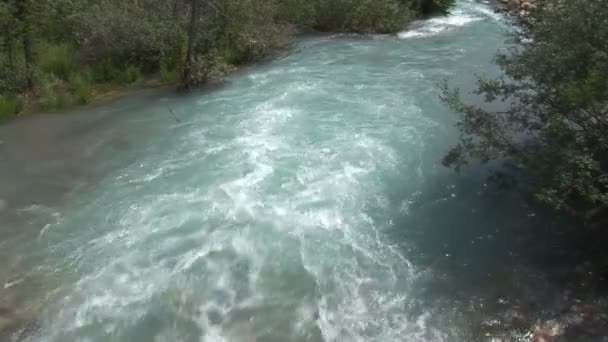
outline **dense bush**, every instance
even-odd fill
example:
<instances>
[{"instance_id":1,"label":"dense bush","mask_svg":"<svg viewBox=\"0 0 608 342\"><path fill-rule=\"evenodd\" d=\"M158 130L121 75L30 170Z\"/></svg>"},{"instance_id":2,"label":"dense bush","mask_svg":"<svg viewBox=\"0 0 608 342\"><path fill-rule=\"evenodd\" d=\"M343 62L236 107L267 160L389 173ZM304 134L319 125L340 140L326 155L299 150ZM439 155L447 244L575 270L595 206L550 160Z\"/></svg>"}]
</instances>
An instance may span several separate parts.
<instances>
[{"instance_id":1,"label":"dense bush","mask_svg":"<svg viewBox=\"0 0 608 342\"><path fill-rule=\"evenodd\" d=\"M44 105L50 109L60 109L73 103L88 103L96 84L129 84L139 80L142 74L157 73L162 82L175 82L189 74L193 76L188 82L198 84L217 77L235 66L264 58L286 47L294 28L305 28L326 31L372 33L379 32L386 33L401 30L415 14L421 12L426 3L443 3L450 0L172 0L21 0L0 1L0 28L3 32L0 48L0 94L17 94L29 92L40 96Z\"/></svg>"},{"instance_id":2,"label":"dense bush","mask_svg":"<svg viewBox=\"0 0 608 342\"><path fill-rule=\"evenodd\" d=\"M159 77L161 82L165 83L176 82L179 78L180 77L179 73L179 69L175 67L172 67L170 63L166 62L165 60L161 60L161 62L159 68Z\"/></svg>"},{"instance_id":3,"label":"dense bush","mask_svg":"<svg viewBox=\"0 0 608 342\"><path fill-rule=\"evenodd\" d=\"M96 83L111 83L120 85L133 83L141 77L141 68L134 65L123 65L110 59L107 59L99 63L95 64L91 68L91 79Z\"/></svg>"},{"instance_id":4,"label":"dense bush","mask_svg":"<svg viewBox=\"0 0 608 342\"><path fill-rule=\"evenodd\" d=\"M25 70L23 65L19 63L11 66L7 63L0 63L0 94L17 94L25 91L27 87L26 82Z\"/></svg>"},{"instance_id":5,"label":"dense bush","mask_svg":"<svg viewBox=\"0 0 608 342\"><path fill-rule=\"evenodd\" d=\"M84 59L95 60L119 60L123 63L137 64L146 70L158 65L161 56L169 52L175 37L176 23L171 19L169 2L153 1L140 2L130 1L99 0L81 12L76 14L77 19L74 39L80 47Z\"/></svg>"},{"instance_id":6,"label":"dense bush","mask_svg":"<svg viewBox=\"0 0 608 342\"><path fill-rule=\"evenodd\" d=\"M572 1L557 1L539 0L537 9L531 13L529 26L513 34L513 47L508 53L499 55L497 60L505 75L496 79L481 79L476 93L485 97L486 101L507 108L501 111L488 110L486 106L469 105L461 101L456 90L445 89L444 98L460 115L461 141L446 157L445 164L458 167L471 158L484 161L503 160L524 174L537 198L556 208L595 222L605 216L608 206L608 83L605 78L608 71L608 7L605 0L589 0L582 4Z\"/></svg>"},{"instance_id":7,"label":"dense bush","mask_svg":"<svg viewBox=\"0 0 608 342\"><path fill-rule=\"evenodd\" d=\"M0 118L17 114L23 110L24 103L22 98L18 96L0 96Z\"/></svg>"},{"instance_id":8,"label":"dense bush","mask_svg":"<svg viewBox=\"0 0 608 342\"><path fill-rule=\"evenodd\" d=\"M68 43L64 43L60 44L44 44L39 48L38 57L38 67L42 72L51 73L65 80L67 80L72 70L74 61L74 54L73 49Z\"/></svg>"},{"instance_id":9,"label":"dense bush","mask_svg":"<svg viewBox=\"0 0 608 342\"><path fill-rule=\"evenodd\" d=\"M69 78L69 82L72 88L73 95L75 103L80 104L86 104L90 102L92 95L92 86L90 81L88 75L84 75L79 73L72 73Z\"/></svg>"},{"instance_id":10,"label":"dense bush","mask_svg":"<svg viewBox=\"0 0 608 342\"><path fill-rule=\"evenodd\" d=\"M217 51L212 51L208 54L203 56L198 56L194 61L192 68L192 85L200 85L212 81L221 79L224 75L232 70L234 67L227 63Z\"/></svg>"},{"instance_id":11,"label":"dense bush","mask_svg":"<svg viewBox=\"0 0 608 342\"><path fill-rule=\"evenodd\" d=\"M309 27L316 30L327 31L370 33L385 33L394 32L404 28L415 12L417 5L412 1L390 0L314 0L310 1L294 0L285 0L280 2L278 11L280 18L300 27Z\"/></svg>"}]
</instances>

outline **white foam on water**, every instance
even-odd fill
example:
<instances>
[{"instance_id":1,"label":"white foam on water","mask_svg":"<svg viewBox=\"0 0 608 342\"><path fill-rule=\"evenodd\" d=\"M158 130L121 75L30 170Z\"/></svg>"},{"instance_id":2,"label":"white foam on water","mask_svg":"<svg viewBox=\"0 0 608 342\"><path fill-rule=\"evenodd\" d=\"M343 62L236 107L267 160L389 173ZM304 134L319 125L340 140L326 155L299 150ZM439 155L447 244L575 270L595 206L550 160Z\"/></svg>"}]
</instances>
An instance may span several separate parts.
<instances>
[{"instance_id":1,"label":"white foam on water","mask_svg":"<svg viewBox=\"0 0 608 342\"><path fill-rule=\"evenodd\" d=\"M482 20L482 17L473 16L463 11L456 11L444 17L439 17L419 22L414 23L410 30L398 33L398 37L401 39L416 38L421 38L438 35L443 32L466 26L471 23Z\"/></svg>"},{"instance_id":2,"label":"white foam on water","mask_svg":"<svg viewBox=\"0 0 608 342\"><path fill-rule=\"evenodd\" d=\"M281 138L282 130L300 113L270 102L258 106L252 115L240 125L238 136L227 146L242 151L242 158L232 160L229 165L235 168L246 166L248 172L227 176L225 180L210 187L136 198L136 202L115 204L123 209L110 214L107 219L117 227L92 240L77 253L88 259L103 258L108 260L91 273L83 277L62 301L61 309L53 317L54 328L42 341L60 341L100 324L108 334L117 334L149 316L151 303L160 303L163 312L170 312L179 320L193 322L202 332L201 341L254 341L270 322L260 317L275 315L277 340L289 340L318 330L325 341L415 341L443 340L435 328L426 325L427 316L410 317L405 309L413 299L407 294L416 278L416 272L408 261L384 239L372 219L364 213L361 200L377 192L376 170L394 167L397 153L376 138L363 134L355 136L339 135L319 149L290 145ZM284 281L264 274L275 267L292 268L302 267L318 293L308 291L308 297L291 298L289 293L274 292L267 283ZM267 190L277 164L284 158L296 158L300 165L278 194ZM168 158L178 173L195 156L181 157ZM277 266L277 260L290 257L284 244L293 245L294 262ZM167 342L181 333L168 328L156 337ZM151 178L144 172L143 182L162 182L162 176ZM126 176L119 184L132 184L133 176ZM350 146L346 155L338 155L334 150L344 151L344 145ZM172 255L172 262L163 259L163 255ZM193 227L185 228L195 218Z\"/></svg>"},{"instance_id":3,"label":"white foam on water","mask_svg":"<svg viewBox=\"0 0 608 342\"><path fill-rule=\"evenodd\" d=\"M438 35L445 32L451 31L458 28L470 25L472 23L487 19L495 21L503 21L504 17L490 8L488 4L482 4L471 1L461 1L456 6L448 15L436 17L431 19L414 22L408 30L398 33L398 37L401 39L424 38Z\"/></svg>"},{"instance_id":4,"label":"white foam on water","mask_svg":"<svg viewBox=\"0 0 608 342\"><path fill-rule=\"evenodd\" d=\"M382 91L380 83L354 94L349 83L336 90L331 82L304 82L298 78L271 92L264 92L274 77L307 72L305 68L290 66L244 76L261 93L256 100L229 90L211 98L197 101L197 110L206 114L207 106L227 112L182 128L166 142L171 146L158 156L153 153L126 169L69 220L91 233L70 255L82 276L73 287L62 289L64 293L48 315L47 329L41 341L86 340L88 332L100 329L119 339L126 332L155 328L143 324L151 315L160 326L157 341L176 341L183 336L178 322L193 328L200 341L379 341L446 341L445 328L433 325L434 309L413 313L409 308L420 300L411 296L421 274L383 233L391 223L371 218L367 206L375 206L380 216L391 207L383 189L382 173L397 173L401 154L386 138L396 122L410 122L398 132L415 147L421 137L415 125L430 125L417 106L393 96L390 103L366 91ZM296 108L296 100L305 95L311 97L311 107L317 99L339 104L321 115ZM441 26L467 25L463 19L445 18ZM321 139L307 139L307 127L324 134ZM88 219L101 211L103 219L91 224ZM345 127L344 115L349 113L352 126ZM398 106L398 112L390 111L392 105Z\"/></svg>"}]
</instances>

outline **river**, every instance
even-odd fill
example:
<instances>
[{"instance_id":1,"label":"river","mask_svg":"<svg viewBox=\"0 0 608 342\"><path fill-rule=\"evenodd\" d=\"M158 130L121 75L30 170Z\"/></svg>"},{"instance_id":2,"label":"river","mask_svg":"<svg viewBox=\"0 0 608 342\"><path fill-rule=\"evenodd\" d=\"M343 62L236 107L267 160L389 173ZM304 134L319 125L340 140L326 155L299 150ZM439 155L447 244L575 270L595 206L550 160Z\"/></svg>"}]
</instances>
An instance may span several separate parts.
<instances>
[{"instance_id":1,"label":"river","mask_svg":"<svg viewBox=\"0 0 608 342\"><path fill-rule=\"evenodd\" d=\"M280 58L241 69L221 83L181 96L165 90L142 91L105 104L65 113L31 116L0 126L0 155L4 163L0 172L1 222L0 329L15 340L48 341L277 341L472 341L477 337L473 322L485 304L540 282L520 277L523 263L516 249L523 236L511 232L547 221L514 193L497 192L484 182L483 171L473 168L459 175L441 166L440 159L457 137L456 118L439 100L437 84L444 79L469 91L477 74L497 74L491 58L503 46L507 25L487 4L461 0L449 16L414 23L410 30L392 36L324 35L300 37L291 51Z\"/></svg>"}]
</instances>

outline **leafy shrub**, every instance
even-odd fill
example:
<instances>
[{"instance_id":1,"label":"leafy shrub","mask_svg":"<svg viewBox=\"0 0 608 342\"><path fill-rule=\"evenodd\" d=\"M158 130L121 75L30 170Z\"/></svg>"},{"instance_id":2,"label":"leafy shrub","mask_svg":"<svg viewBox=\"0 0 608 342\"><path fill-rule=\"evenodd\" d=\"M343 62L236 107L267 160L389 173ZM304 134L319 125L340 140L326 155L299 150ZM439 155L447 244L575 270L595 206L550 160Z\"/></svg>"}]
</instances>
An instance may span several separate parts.
<instances>
[{"instance_id":1,"label":"leafy shrub","mask_svg":"<svg viewBox=\"0 0 608 342\"><path fill-rule=\"evenodd\" d=\"M0 117L9 116L17 114L22 111L24 106L24 102L22 98L18 96L0 96Z\"/></svg>"},{"instance_id":2,"label":"leafy shrub","mask_svg":"<svg viewBox=\"0 0 608 342\"><path fill-rule=\"evenodd\" d=\"M187 46L188 38L186 33L182 29L178 29L176 33L176 40L173 49L170 61L168 66L172 69L176 70L178 72L183 68L183 64L186 58L187 50Z\"/></svg>"},{"instance_id":3,"label":"leafy shrub","mask_svg":"<svg viewBox=\"0 0 608 342\"><path fill-rule=\"evenodd\" d=\"M72 73L69 78L69 82L71 86L73 93L73 99L75 103L80 104L86 104L90 102L92 94L91 83L89 79L86 74Z\"/></svg>"},{"instance_id":4,"label":"leafy shrub","mask_svg":"<svg viewBox=\"0 0 608 342\"><path fill-rule=\"evenodd\" d=\"M72 95L62 90L52 90L43 96L42 102L46 110L51 112L61 110L67 108L73 104L73 100Z\"/></svg>"},{"instance_id":5,"label":"leafy shrub","mask_svg":"<svg viewBox=\"0 0 608 342\"><path fill-rule=\"evenodd\" d=\"M122 66L109 59L107 59L95 65L91 69L91 78L94 83L104 83L127 84L137 81L141 76L141 67L131 65L127 66Z\"/></svg>"},{"instance_id":6,"label":"leafy shrub","mask_svg":"<svg viewBox=\"0 0 608 342\"><path fill-rule=\"evenodd\" d=\"M121 68L126 64L136 64L142 66L145 71L159 65L159 51L167 55L176 41L175 32L175 19L170 15L174 1L131 1L97 0L92 2L75 17L75 38L81 47L80 51L85 58L100 60L109 59L120 62Z\"/></svg>"},{"instance_id":7,"label":"leafy shrub","mask_svg":"<svg viewBox=\"0 0 608 342\"><path fill-rule=\"evenodd\" d=\"M173 82L177 81L179 78L179 72L177 69L173 68L170 67L170 64L163 60L160 65L159 72L159 77L161 81L162 82L166 83Z\"/></svg>"},{"instance_id":8,"label":"leafy shrub","mask_svg":"<svg viewBox=\"0 0 608 342\"><path fill-rule=\"evenodd\" d=\"M23 92L26 88L27 83L26 80L26 73L23 64L19 63L13 66L9 66L8 63L0 63L0 94L14 94Z\"/></svg>"},{"instance_id":9,"label":"leafy shrub","mask_svg":"<svg viewBox=\"0 0 608 342\"><path fill-rule=\"evenodd\" d=\"M65 80L67 80L72 69L74 55L73 48L68 44L49 44L43 46L38 53L38 64L41 71L53 74Z\"/></svg>"},{"instance_id":10,"label":"leafy shrub","mask_svg":"<svg viewBox=\"0 0 608 342\"><path fill-rule=\"evenodd\" d=\"M200 56L195 59L192 66L192 76L191 78L193 86L203 84L212 81L219 80L227 73L234 69L234 67L228 64L220 54L214 50L204 56Z\"/></svg>"},{"instance_id":11,"label":"leafy shrub","mask_svg":"<svg viewBox=\"0 0 608 342\"><path fill-rule=\"evenodd\" d=\"M235 48L233 47L227 47L222 50L223 58L228 64L237 65L241 63L243 61L244 57L242 53Z\"/></svg>"},{"instance_id":12,"label":"leafy shrub","mask_svg":"<svg viewBox=\"0 0 608 342\"><path fill-rule=\"evenodd\" d=\"M321 31L335 31L369 33L388 33L397 31L406 26L411 17L411 7L414 2L395 0L315 0L315 21L314 28Z\"/></svg>"},{"instance_id":13,"label":"leafy shrub","mask_svg":"<svg viewBox=\"0 0 608 342\"><path fill-rule=\"evenodd\" d=\"M348 14L345 24L347 29L351 31L367 33L389 33L397 31L405 27L412 17L409 9L398 2L391 0L360 0L354 7L351 13Z\"/></svg>"},{"instance_id":14,"label":"leafy shrub","mask_svg":"<svg viewBox=\"0 0 608 342\"><path fill-rule=\"evenodd\" d=\"M316 23L316 19L317 13L315 7L315 1L305 0L284 0L280 2L277 14L277 21L283 21L303 27L314 27Z\"/></svg>"},{"instance_id":15,"label":"leafy shrub","mask_svg":"<svg viewBox=\"0 0 608 342\"><path fill-rule=\"evenodd\" d=\"M92 66L91 71L91 78L93 82L98 83L105 83L114 82L121 78L121 71L119 67L109 59L106 59L101 62L96 64Z\"/></svg>"},{"instance_id":16,"label":"leafy shrub","mask_svg":"<svg viewBox=\"0 0 608 342\"><path fill-rule=\"evenodd\" d=\"M236 65L257 60L279 50L287 45L288 28L284 25L277 23L275 19L277 11L277 7L273 1L255 0L242 0L237 2L227 1L223 9L227 17L218 16L212 26L221 30L208 51L215 49L222 56L226 63Z\"/></svg>"},{"instance_id":17,"label":"leafy shrub","mask_svg":"<svg viewBox=\"0 0 608 342\"><path fill-rule=\"evenodd\" d=\"M136 66L130 65L129 67L128 65L124 71L122 78L122 83L133 83L137 81L141 76L141 68Z\"/></svg>"},{"instance_id":18,"label":"leafy shrub","mask_svg":"<svg viewBox=\"0 0 608 342\"><path fill-rule=\"evenodd\" d=\"M478 79L475 93L484 97L487 104L480 105L463 102L457 90L444 85L443 99L460 115L461 140L444 159L444 164L459 168L472 158L486 162L494 160L507 162L511 170L515 169L525 176L526 184L539 200L590 222L600 222L608 217L608 84L605 79L608 68L608 46L605 41L608 36L608 7L605 0L587 0L584 6L572 1L538 0L530 15L530 23L521 30L513 31L511 40L515 43L508 52L499 53L496 60L504 75L494 79ZM511 104L504 111L493 110L505 103Z\"/></svg>"}]
</instances>

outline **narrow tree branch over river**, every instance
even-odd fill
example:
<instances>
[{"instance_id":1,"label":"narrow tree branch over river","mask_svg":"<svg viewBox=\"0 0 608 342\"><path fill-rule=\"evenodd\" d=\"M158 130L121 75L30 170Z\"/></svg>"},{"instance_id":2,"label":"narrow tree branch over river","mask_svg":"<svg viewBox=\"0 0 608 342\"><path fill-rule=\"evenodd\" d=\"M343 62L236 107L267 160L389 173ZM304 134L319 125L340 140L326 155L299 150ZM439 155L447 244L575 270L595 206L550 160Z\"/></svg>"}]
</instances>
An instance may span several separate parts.
<instances>
[{"instance_id":1,"label":"narrow tree branch over river","mask_svg":"<svg viewBox=\"0 0 608 342\"><path fill-rule=\"evenodd\" d=\"M128 0L58 0L22 1L0 1L0 112L7 117L0 125L0 341L281 341L333 342L450 341L605 341L608 334L606 283L605 180L607 13L604 0L589 0L584 7L568 1L509 1L505 4L484 1L320 0Z\"/></svg>"}]
</instances>

